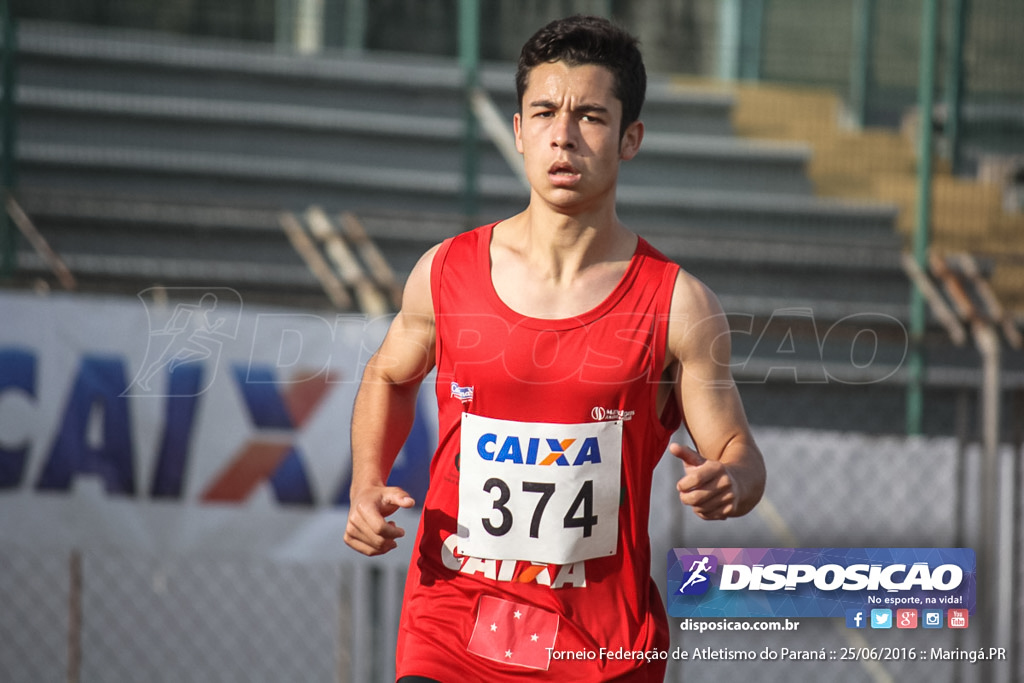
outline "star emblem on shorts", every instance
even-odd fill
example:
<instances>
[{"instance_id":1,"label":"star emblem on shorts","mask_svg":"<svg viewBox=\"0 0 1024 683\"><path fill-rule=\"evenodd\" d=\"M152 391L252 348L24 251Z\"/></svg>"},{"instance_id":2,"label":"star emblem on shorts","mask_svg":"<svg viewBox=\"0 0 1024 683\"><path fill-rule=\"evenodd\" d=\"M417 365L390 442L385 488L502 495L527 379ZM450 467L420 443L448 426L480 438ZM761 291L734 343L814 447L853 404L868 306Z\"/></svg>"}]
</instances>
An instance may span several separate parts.
<instances>
[{"instance_id":1,"label":"star emblem on shorts","mask_svg":"<svg viewBox=\"0 0 1024 683\"><path fill-rule=\"evenodd\" d=\"M480 598L477 617L468 648L469 652L506 666L511 665L544 671L548 669L558 630L559 615L534 606L509 601L485 595Z\"/></svg>"}]
</instances>

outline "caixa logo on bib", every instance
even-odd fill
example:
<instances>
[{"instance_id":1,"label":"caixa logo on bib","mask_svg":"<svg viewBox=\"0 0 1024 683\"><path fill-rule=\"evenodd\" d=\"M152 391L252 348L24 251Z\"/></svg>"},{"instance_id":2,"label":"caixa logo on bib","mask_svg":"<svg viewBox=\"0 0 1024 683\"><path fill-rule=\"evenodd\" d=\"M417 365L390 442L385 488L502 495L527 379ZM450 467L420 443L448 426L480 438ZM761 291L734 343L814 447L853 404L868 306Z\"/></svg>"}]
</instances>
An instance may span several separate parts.
<instances>
[{"instance_id":1,"label":"caixa logo on bib","mask_svg":"<svg viewBox=\"0 0 1024 683\"><path fill-rule=\"evenodd\" d=\"M582 439L568 438L521 437L514 434L501 435L491 432L480 435L476 445L477 452L482 459L499 463L504 462L516 464L548 466L580 466L588 463L597 464L601 463L601 450L598 438L589 436Z\"/></svg>"},{"instance_id":2,"label":"caixa logo on bib","mask_svg":"<svg viewBox=\"0 0 1024 683\"><path fill-rule=\"evenodd\" d=\"M961 548L932 549L906 548L720 548L716 549L673 549L668 554L668 611L671 616L781 617L842 616L847 609L894 606L915 608L954 607L974 612L976 578L974 550Z\"/></svg>"}]
</instances>

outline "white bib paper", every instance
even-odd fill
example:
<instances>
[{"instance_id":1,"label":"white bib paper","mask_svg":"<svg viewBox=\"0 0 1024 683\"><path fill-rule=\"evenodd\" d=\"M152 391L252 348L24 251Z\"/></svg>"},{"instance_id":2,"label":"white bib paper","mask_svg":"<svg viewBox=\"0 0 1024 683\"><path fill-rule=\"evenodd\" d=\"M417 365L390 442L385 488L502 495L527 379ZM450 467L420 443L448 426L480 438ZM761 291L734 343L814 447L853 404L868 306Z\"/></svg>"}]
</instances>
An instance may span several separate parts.
<instances>
[{"instance_id":1,"label":"white bib paper","mask_svg":"<svg viewBox=\"0 0 1024 683\"><path fill-rule=\"evenodd\" d=\"M502 560L524 560L548 564L563 564L612 555L616 552L622 447L622 421L575 424L526 423L494 419L463 413L461 432L459 507L459 553L474 557Z\"/></svg>"}]
</instances>

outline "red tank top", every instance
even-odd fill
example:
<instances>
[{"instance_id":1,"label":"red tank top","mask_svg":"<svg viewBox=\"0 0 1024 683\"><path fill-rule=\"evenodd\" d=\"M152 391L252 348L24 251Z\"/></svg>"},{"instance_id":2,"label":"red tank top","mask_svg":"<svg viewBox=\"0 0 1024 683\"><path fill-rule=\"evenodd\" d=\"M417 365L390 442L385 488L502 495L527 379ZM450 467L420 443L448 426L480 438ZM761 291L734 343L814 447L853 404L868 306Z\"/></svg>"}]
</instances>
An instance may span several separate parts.
<instances>
[{"instance_id":1,"label":"red tank top","mask_svg":"<svg viewBox=\"0 0 1024 683\"><path fill-rule=\"evenodd\" d=\"M678 268L641 238L625 273L612 293L593 310L569 319L535 319L518 314L503 303L492 286L489 250L493 224L448 239L438 250L432 264L431 284L436 322L436 390L439 412L439 440L407 581L397 647L397 675L422 675L443 681L586 680L662 681L665 661L648 665L635 654L668 650L667 617L656 585L651 578L648 527L652 474L681 418L673 398L659 416L656 405L665 354L670 303ZM477 483L461 495L483 496L484 505L465 506L460 520L460 479L471 480ZM499 548L476 557L464 549L467 533ZM567 546L583 539L598 544L576 556L560 557ZM604 476L586 484L600 467ZM564 563L544 561L557 555Z\"/></svg>"}]
</instances>

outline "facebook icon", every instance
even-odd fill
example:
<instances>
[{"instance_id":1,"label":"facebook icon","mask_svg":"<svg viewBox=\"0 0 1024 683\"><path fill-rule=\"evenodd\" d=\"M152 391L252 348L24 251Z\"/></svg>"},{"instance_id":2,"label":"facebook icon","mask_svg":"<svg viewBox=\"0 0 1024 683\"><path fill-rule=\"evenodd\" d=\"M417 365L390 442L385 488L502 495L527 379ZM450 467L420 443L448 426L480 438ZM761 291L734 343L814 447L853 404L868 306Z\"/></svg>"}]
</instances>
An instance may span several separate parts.
<instances>
[{"instance_id":1,"label":"facebook icon","mask_svg":"<svg viewBox=\"0 0 1024 683\"><path fill-rule=\"evenodd\" d=\"M849 628L855 628L859 629L866 628L866 617L865 610L861 609L846 609L846 626Z\"/></svg>"}]
</instances>

